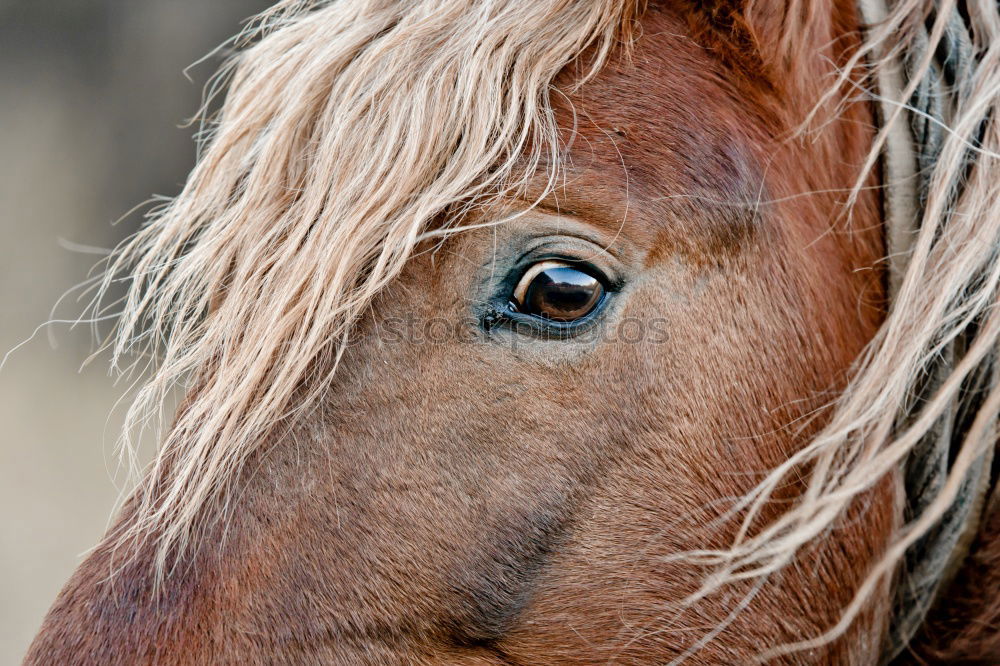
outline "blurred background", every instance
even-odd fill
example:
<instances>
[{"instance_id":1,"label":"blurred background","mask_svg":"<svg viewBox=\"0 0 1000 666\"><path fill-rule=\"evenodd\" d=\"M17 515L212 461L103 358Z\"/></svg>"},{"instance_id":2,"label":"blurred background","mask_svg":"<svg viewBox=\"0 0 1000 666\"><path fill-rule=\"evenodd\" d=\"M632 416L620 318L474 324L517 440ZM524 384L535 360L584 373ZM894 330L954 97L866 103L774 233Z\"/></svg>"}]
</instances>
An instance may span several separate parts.
<instances>
[{"instance_id":1,"label":"blurred background","mask_svg":"<svg viewBox=\"0 0 1000 666\"><path fill-rule=\"evenodd\" d=\"M265 0L0 0L0 356L31 336L66 290L84 280L99 256L82 250L112 247L138 226L138 214L111 224L153 194L176 195L194 159L193 129L179 126L197 110L203 84L221 61L214 57L185 74L183 70L240 29L243 20L268 6ZM103 532L119 490L114 481L115 445L122 413L113 406L126 387L115 385L102 358L80 369L93 347L91 329L55 324L12 353L0 375L0 587L0 664L19 663L46 610L87 549L94 545ZM77 316L84 304L69 300L55 314L64 317Z\"/></svg>"}]
</instances>

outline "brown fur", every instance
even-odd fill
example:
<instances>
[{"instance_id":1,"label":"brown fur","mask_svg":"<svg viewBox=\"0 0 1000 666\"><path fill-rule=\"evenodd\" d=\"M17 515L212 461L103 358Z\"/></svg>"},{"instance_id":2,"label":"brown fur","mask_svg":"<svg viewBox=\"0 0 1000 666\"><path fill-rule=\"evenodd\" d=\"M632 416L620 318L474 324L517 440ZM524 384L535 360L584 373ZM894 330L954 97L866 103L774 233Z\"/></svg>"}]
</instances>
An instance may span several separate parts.
<instances>
[{"instance_id":1,"label":"brown fur","mask_svg":"<svg viewBox=\"0 0 1000 666\"><path fill-rule=\"evenodd\" d=\"M317 410L260 449L241 482L242 493L174 569L160 595L153 595L150 543L130 560L104 543L80 567L56 601L25 661L29 664L140 663L512 664L662 663L683 653L717 625L720 634L691 658L693 663L744 663L773 645L816 635L832 624L886 543L898 515L890 479L866 496L841 528L823 538L765 586L728 625L723 622L749 588L728 590L684 609L677 602L696 590L705 571L668 557L687 550L728 545L737 523L712 521L822 424L791 425L828 401L883 318L882 242L876 196L864 193L850 220L840 217L843 195L814 193L850 189L871 140L869 108L855 104L813 140L791 140L791 134L817 97L820 77L855 43L853 2L839 1L791 50L809 57L788 59L787 44L762 39L785 21L786 13L718 8L706 13L659 2L648 8L631 62L616 61L557 108L562 128L577 124L564 186L544 206L497 228L463 232L411 260L404 274L376 301ZM558 344L482 332L467 320L497 262L542 230L593 238L629 280L611 327L629 317L662 317L668 342ZM885 593L845 638L821 649L787 656L785 663L872 663L880 653ZM393 318L425 325L435 320L462 334L437 342L378 342ZM995 547L985 545L968 570L995 571ZM794 485L777 500L795 498Z\"/></svg>"}]
</instances>

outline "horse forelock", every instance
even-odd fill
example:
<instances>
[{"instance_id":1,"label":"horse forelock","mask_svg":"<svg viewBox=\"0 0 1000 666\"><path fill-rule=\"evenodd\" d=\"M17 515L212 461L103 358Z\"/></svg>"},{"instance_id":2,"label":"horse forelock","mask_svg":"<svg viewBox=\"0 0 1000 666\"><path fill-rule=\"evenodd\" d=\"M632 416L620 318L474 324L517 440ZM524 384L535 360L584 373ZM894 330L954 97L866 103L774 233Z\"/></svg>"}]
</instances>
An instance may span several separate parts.
<instances>
[{"instance_id":1,"label":"horse forelock","mask_svg":"<svg viewBox=\"0 0 1000 666\"><path fill-rule=\"evenodd\" d=\"M123 544L154 535L158 542L157 575L162 577L170 550L183 550L206 507L225 496L224 491L259 444L311 406L324 377L331 375L351 325L400 269L431 224L447 209L468 210L491 203L521 188L540 163L557 164L559 145L547 92L555 76L586 49L591 55L579 73L581 81L601 65L615 46L629 40L638 8L636 2L470 2L463 0L405 3L354 0L334 2L282 2L241 37L247 45L222 71L232 78L224 105L185 188L115 253L105 276L104 291L122 274L134 275L112 345L116 365L138 350L151 351L156 361L126 420L136 429L178 382L195 386L166 435L139 494L134 518L118 537Z\"/></svg>"}]
</instances>

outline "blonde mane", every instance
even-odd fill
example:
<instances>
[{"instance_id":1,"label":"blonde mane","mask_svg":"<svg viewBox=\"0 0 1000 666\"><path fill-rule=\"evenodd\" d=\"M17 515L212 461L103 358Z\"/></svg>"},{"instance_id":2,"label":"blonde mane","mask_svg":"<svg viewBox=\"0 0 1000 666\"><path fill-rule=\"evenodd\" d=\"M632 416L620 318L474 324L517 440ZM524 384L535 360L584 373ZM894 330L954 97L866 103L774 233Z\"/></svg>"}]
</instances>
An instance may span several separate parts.
<instances>
[{"instance_id":1,"label":"blonde mane","mask_svg":"<svg viewBox=\"0 0 1000 666\"><path fill-rule=\"evenodd\" d=\"M334 371L348 332L380 290L393 280L432 225L515 192L540 165L547 165L551 181L561 150L549 97L555 76L589 49L581 83L600 68L616 46L629 40L640 10L639 0L423 0L402 3L389 0L283 1L249 27L223 76L231 76L226 101L183 192L164 207L110 259L102 294L121 276L132 277L112 346L116 366L142 351L155 358L150 378L127 415L130 427L138 428L176 386L189 385L193 393L166 434L136 501L137 519L119 539L123 543L152 536L157 540L157 577L163 577L170 553L183 550L198 534L202 512L224 499L244 464L261 443L311 407ZM863 356L826 429L768 477L735 508L745 512L744 528L730 549L686 555L718 569L696 598L727 584L769 574L791 563L802 547L831 529L855 499L901 465L1000 339L997 291L1000 281L1000 180L995 162L1000 156L1000 23L988 0L969 0L973 36L980 59L953 114L906 271L884 325ZM835 627L822 637L782 649L800 649L841 636L912 544L947 510L968 470L991 443L1000 392L993 390L981 406L946 484L924 514L905 527ZM892 57L909 46L931 5L950 6L954 1L905 0L894 5L883 23L873 27L834 89L841 91L853 69L889 67ZM973 325L980 328L974 344L906 428L897 428L924 370L945 344ZM774 491L805 464L811 470L806 493L797 505L762 531L749 528ZM887 129L883 128L867 168L875 168ZM965 174L969 150L976 151L976 165ZM912 89L894 102L903 107ZM886 123L906 122L900 113Z\"/></svg>"},{"instance_id":2,"label":"blonde mane","mask_svg":"<svg viewBox=\"0 0 1000 666\"><path fill-rule=\"evenodd\" d=\"M349 330L374 297L399 272L422 236L443 212L486 204L519 189L540 165L558 163L559 142L549 96L554 77L589 48L592 55L580 83L597 70L620 40L628 40L638 11L635 1L605 0L582 3L564 0L440 1L339 0L333 3L284 0L253 23L240 39L246 46L222 71L231 77L226 101L184 189L113 255L100 293L106 294L118 276L132 277L112 346L115 367L139 351L154 359L150 377L127 414L125 451L133 445L127 433L137 430L176 385L193 385L198 400L188 400L167 432L136 500L137 522L118 538L123 544L154 535L158 542L157 574L162 577L168 554L189 544L205 507L220 499L258 445L312 405L335 366ZM328 354L336 360L316 378L317 360ZM169 463L170 478L158 486L154 482Z\"/></svg>"}]
</instances>

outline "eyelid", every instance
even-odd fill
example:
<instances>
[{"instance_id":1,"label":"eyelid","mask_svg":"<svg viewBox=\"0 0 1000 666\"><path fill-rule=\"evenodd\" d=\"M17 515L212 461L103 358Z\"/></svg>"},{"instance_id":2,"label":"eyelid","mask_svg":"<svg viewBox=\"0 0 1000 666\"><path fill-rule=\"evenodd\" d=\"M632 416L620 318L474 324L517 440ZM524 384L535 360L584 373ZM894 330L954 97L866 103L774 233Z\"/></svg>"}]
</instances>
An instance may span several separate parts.
<instances>
[{"instance_id":1,"label":"eyelid","mask_svg":"<svg viewBox=\"0 0 1000 666\"><path fill-rule=\"evenodd\" d=\"M565 261L555 260L544 260L536 263L529 267L527 271L521 277L514 291L513 296L517 303L523 304L526 296L527 290L534 278L542 272L551 268L564 267L573 267L573 264Z\"/></svg>"}]
</instances>

